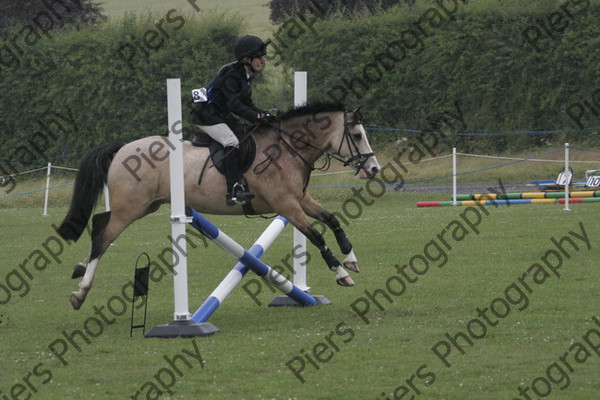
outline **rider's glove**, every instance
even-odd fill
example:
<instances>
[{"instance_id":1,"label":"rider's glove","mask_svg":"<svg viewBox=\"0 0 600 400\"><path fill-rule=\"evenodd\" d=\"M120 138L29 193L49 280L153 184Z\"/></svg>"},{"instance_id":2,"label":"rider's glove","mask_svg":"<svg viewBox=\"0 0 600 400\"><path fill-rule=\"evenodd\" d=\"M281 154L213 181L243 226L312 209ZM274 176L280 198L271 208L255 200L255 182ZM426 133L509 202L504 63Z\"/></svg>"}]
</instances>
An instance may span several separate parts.
<instances>
[{"instance_id":1,"label":"rider's glove","mask_svg":"<svg viewBox=\"0 0 600 400\"><path fill-rule=\"evenodd\" d=\"M258 122L262 124L269 124L267 125L273 124L277 121L277 117L267 112L260 112L258 115Z\"/></svg>"}]
</instances>

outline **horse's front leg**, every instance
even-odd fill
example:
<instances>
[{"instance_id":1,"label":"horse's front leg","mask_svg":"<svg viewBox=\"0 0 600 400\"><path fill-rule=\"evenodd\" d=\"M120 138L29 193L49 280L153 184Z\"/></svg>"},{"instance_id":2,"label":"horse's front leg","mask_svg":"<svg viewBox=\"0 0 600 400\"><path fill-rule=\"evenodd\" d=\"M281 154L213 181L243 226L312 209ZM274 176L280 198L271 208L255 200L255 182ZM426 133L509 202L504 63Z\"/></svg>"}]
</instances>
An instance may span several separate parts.
<instances>
[{"instance_id":1,"label":"horse's front leg","mask_svg":"<svg viewBox=\"0 0 600 400\"><path fill-rule=\"evenodd\" d=\"M338 220L333 214L324 208L307 193L306 193L301 202L301 206L306 214L326 224L331 229L342 252L346 256L343 262L343 266L349 270L355 272L359 272L358 261L354 253L352 245L347 237Z\"/></svg>"},{"instance_id":2,"label":"horse's front leg","mask_svg":"<svg viewBox=\"0 0 600 400\"><path fill-rule=\"evenodd\" d=\"M283 216L294 226L303 233L314 246L319 250L329 269L336 273L336 282L341 286L353 286L354 282L333 253L327 246L324 238L321 233L317 231L299 205L296 207L284 207L287 209L280 209L276 211Z\"/></svg>"}]
</instances>

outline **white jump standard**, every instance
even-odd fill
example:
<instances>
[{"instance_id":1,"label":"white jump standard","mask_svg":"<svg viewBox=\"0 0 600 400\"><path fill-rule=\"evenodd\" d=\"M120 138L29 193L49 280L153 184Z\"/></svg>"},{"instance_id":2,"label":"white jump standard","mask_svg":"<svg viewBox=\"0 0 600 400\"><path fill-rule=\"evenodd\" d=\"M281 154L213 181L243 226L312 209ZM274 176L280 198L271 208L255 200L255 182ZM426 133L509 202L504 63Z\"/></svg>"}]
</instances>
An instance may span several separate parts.
<instances>
[{"instance_id":1,"label":"white jump standard","mask_svg":"<svg viewBox=\"0 0 600 400\"><path fill-rule=\"evenodd\" d=\"M169 135L169 141L174 150L170 152L169 159L171 205L171 225L173 238L186 237L186 226L190 221L186 214L185 201L183 146L183 129L175 129L182 123L181 89L180 79L167 79L167 96ZM147 338L154 337L164 338L187 337L208 336L218 332L218 328L209 322L197 323L191 320L188 305L187 262L187 243L184 239L179 246L172 245L173 257L174 309L174 320L169 324L155 326L143 335Z\"/></svg>"},{"instance_id":2,"label":"white jump standard","mask_svg":"<svg viewBox=\"0 0 600 400\"><path fill-rule=\"evenodd\" d=\"M311 289L307 284L307 277L306 238L295 226L293 229L293 248L302 250L298 256L294 255L293 260L293 283L307 293ZM295 71L294 76L294 106L299 107L307 104L308 93L307 80L307 71ZM293 306L298 305L287 296L276 296L268 305L272 307L283 306ZM331 301L323 295L313 295L319 304L326 305L330 305Z\"/></svg>"}]
</instances>

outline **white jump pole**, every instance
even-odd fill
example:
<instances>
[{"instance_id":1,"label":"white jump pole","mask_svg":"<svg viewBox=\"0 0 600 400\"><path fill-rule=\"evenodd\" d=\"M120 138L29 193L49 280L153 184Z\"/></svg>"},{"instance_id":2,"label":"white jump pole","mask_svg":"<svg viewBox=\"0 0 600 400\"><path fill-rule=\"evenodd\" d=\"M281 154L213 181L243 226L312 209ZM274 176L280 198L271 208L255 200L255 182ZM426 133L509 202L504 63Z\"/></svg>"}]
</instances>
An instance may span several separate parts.
<instances>
[{"instance_id":1,"label":"white jump pole","mask_svg":"<svg viewBox=\"0 0 600 400\"><path fill-rule=\"evenodd\" d=\"M171 223L172 237L174 242L172 247L173 257L174 311L174 321L167 325L156 326L146 333L144 337L184 337L207 336L219 330L209 322L196 323L190 319L188 300L187 269L187 255L186 226L192 220L185 213L184 159L183 154L183 132L181 86L180 79L167 79L168 120L169 128L169 134L168 138L171 150L169 155L171 206Z\"/></svg>"},{"instance_id":2,"label":"white jump pole","mask_svg":"<svg viewBox=\"0 0 600 400\"><path fill-rule=\"evenodd\" d=\"M293 232L293 266L294 274L293 281L294 285L306 292L311 289L307 284L306 238L298 229L294 227ZM307 104L307 71L295 71L294 78L294 106L297 107ZM268 304L271 306L297 305L285 296L278 296ZM319 304L331 304L331 301L322 295L313 295Z\"/></svg>"},{"instance_id":3,"label":"white jump pole","mask_svg":"<svg viewBox=\"0 0 600 400\"><path fill-rule=\"evenodd\" d=\"M51 164L49 161L47 168L47 174L46 185L45 196L44 205L43 216L47 216L48 203L49 195L50 180L51 170Z\"/></svg>"}]
</instances>

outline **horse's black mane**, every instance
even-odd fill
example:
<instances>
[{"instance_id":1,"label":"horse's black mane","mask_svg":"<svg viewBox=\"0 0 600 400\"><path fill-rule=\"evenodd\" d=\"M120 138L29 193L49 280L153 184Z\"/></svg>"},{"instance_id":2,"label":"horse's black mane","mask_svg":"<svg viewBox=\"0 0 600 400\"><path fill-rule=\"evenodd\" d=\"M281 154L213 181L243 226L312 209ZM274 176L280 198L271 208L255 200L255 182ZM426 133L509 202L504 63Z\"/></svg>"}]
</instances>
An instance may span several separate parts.
<instances>
[{"instance_id":1,"label":"horse's black mane","mask_svg":"<svg viewBox=\"0 0 600 400\"><path fill-rule=\"evenodd\" d=\"M295 117L304 116L317 113L326 112L337 112L346 110L345 106L342 104L330 102L311 102L307 104L297 107L292 108L282 114L278 115L278 118L281 122Z\"/></svg>"}]
</instances>

